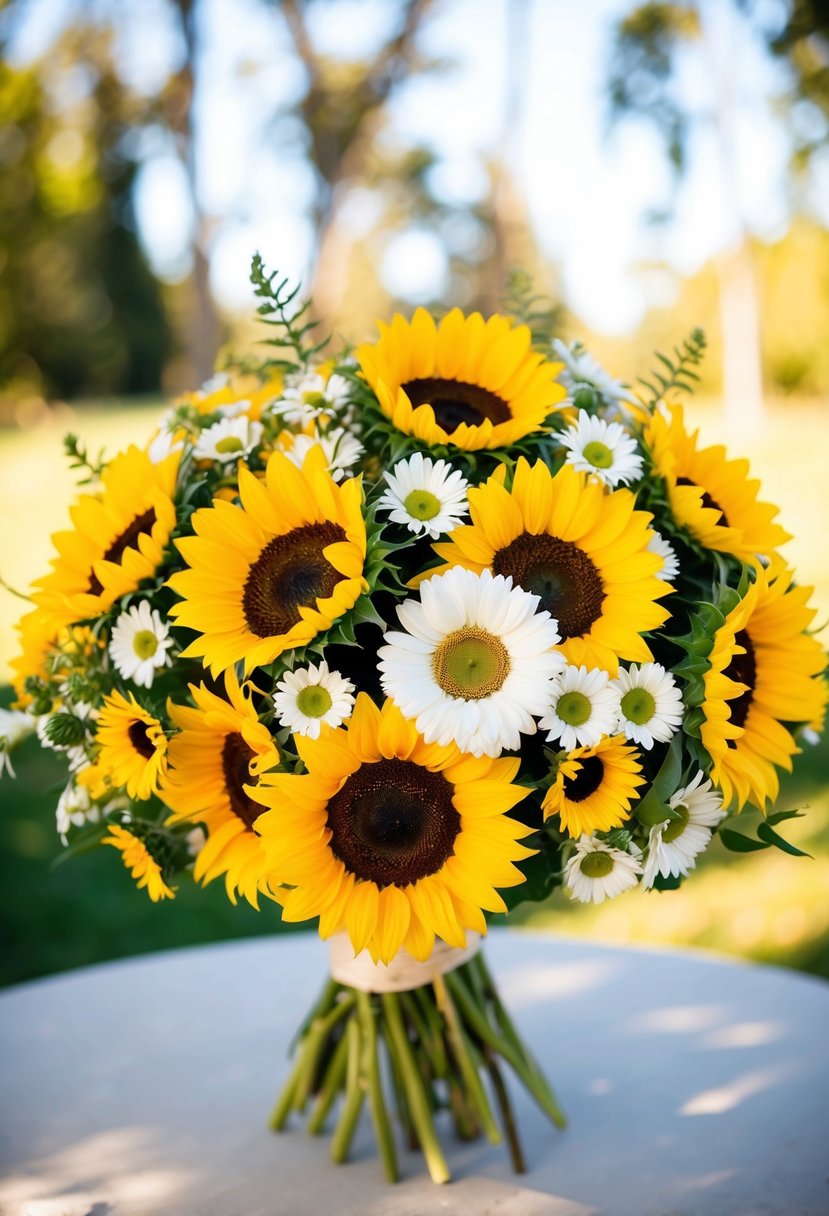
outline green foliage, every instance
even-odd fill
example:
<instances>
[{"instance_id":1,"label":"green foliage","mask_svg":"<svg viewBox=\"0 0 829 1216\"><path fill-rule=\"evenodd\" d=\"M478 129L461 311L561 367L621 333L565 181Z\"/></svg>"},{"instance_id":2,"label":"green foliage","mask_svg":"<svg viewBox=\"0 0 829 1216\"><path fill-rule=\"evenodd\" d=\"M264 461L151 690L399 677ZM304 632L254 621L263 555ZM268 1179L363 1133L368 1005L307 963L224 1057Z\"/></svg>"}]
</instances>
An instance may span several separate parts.
<instances>
[{"instance_id":1,"label":"green foliage","mask_svg":"<svg viewBox=\"0 0 829 1216\"><path fill-rule=\"evenodd\" d=\"M705 332L697 326L680 345L674 346L671 358L658 350L654 354L660 364L652 369L648 378L640 377L640 382L651 393L651 399L647 404L652 406L673 391L693 392L700 378L696 370L703 361L706 347Z\"/></svg>"},{"instance_id":2,"label":"green foliage","mask_svg":"<svg viewBox=\"0 0 829 1216\"><path fill-rule=\"evenodd\" d=\"M560 326L562 310L561 305L557 304L545 293L538 293L535 289L532 275L524 269L515 268L509 273L504 309L507 314L519 322L528 326L531 332L533 345L540 349L548 349L553 335Z\"/></svg>"},{"instance_id":3,"label":"green foliage","mask_svg":"<svg viewBox=\"0 0 829 1216\"><path fill-rule=\"evenodd\" d=\"M311 339L319 323L310 316L311 300L300 298L301 284L291 286L289 278L280 278L278 271L267 272L261 256L257 253L252 258L250 277L257 297L262 301L257 308L258 315L272 330L271 336L264 340L279 353L270 363L290 370L306 367L313 356L319 353L329 342L327 337L315 343Z\"/></svg>"},{"instance_id":4,"label":"green foliage","mask_svg":"<svg viewBox=\"0 0 829 1216\"><path fill-rule=\"evenodd\" d=\"M87 446L75 435L67 432L63 441L65 452L69 461L69 467L86 475L79 477L78 484L85 485L98 481L106 464L103 448L99 450L97 457L90 456Z\"/></svg>"},{"instance_id":5,"label":"green foliage","mask_svg":"<svg viewBox=\"0 0 829 1216\"><path fill-rule=\"evenodd\" d=\"M734 852L742 853L755 852L774 847L791 856L798 857L811 857L811 855L783 838L775 831L773 826L785 821L802 817L802 812L795 810L772 812L758 823L756 837L730 829L719 828L719 836L726 848Z\"/></svg>"}]
</instances>

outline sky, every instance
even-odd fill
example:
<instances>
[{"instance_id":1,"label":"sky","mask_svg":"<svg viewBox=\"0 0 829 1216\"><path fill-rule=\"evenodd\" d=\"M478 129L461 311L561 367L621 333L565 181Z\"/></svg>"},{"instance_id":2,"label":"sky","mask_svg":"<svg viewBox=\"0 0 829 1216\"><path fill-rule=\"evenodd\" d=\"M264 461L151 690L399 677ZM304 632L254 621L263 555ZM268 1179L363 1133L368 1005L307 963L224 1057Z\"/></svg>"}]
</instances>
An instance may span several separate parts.
<instances>
[{"instance_id":1,"label":"sky","mask_svg":"<svg viewBox=\"0 0 829 1216\"><path fill-rule=\"evenodd\" d=\"M524 87L518 122L506 137L508 155L543 250L560 270L566 302L591 328L613 335L633 330L650 304L669 304L677 276L641 274L643 263L664 262L678 275L688 275L747 229L766 240L785 233L791 205L786 183L787 142L769 106L784 80L725 0L701 0L709 53L686 58L677 87L698 118L687 179L676 194L654 132L634 121L609 134L605 94L612 22L631 5L623 0L527 0L526 60L518 68ZM197 98L199 189L202 205L211 216L211 280L217 298L226 309L244 310L252 300L247 276L251 253L259 248L268 263L302 279L314 245L307 215L313 183L290 128L269 116L302 92L302 76L277 9L258 0L202 0L200 9L201 87ZM394 100L388 137L401 144L423 140L440 157L434 180L447 200L472 201L485 189L484 158L505 142L509 12L525 8L525 0L439 0L420 38L423 52L453 60L452 69L409 81ZM155 269L172 280L185 271L191 213L181 167L162 141L149 140L136 194L140 232ZM164 0L121 0L119 53L125 73L138 88L151 89L180 57L181 45ZM347 59L372 50L390 29L396 6L387 0L320 0L310 8L311 33L319 50ZM439 297L447 269L445 252L431 235L414 227L402 232L388 248L382 270L389 291L417 300ZM77 9L104 7L107 0L29 0L13 46L19 61L35 55ZM730 142L724 147L710 118L717 86L726 97ZM362 194L351 200L347 216L357 236L371 221L371 199ZM675 202L671 221L657 229L644 220L648 212ZM829 167L818 180L829 185Z\"/></svg>"}]
</instances>

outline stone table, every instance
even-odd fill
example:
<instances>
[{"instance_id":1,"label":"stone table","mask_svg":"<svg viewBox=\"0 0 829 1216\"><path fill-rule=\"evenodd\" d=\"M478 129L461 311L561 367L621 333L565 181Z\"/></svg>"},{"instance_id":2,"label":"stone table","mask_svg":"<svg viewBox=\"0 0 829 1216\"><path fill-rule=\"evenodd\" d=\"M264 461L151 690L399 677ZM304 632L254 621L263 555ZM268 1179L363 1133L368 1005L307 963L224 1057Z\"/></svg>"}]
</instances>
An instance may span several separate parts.
<instances>
[{"instance_id":1,"label":"stone table","mask_svg":"<svg viewBox=\"0 0 829 1216\"><path fill-rule=\"evenodd\" d=\"M513 1087L530 1172L516 1178L504 1147L455 1143L447 1126L442 1128L455 1181L441 1188L429 1183L418 1155L400 1153L405 1180L392 1188L383 1182L365 1112L348 1166L330 1165L325 1140L310 1138L302 1126L279 1136L266 1131L266 1119L285 1071L287 1045L326 972L325 946L307 934L182 950L91 968L10 989L0 996L1 1214L9 1216L415 1216L428 1212L462 1216L821 1216L829 1212L829 985L797 974L687 953L612 948L555 936L503 930L491 933L485 950L517 1022L546 1069L571 1120L568 1130L557 1134L519 1088Z\"/></svg>"}]
</instances>

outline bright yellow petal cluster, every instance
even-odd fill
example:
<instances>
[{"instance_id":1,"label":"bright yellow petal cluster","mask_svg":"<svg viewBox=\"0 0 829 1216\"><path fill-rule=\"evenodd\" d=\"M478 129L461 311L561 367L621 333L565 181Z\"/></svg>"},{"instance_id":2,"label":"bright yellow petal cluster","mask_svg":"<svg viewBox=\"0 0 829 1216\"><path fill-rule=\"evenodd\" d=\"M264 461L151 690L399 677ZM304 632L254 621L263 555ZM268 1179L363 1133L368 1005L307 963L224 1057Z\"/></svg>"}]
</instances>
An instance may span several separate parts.
<instances>
[{"instance_id":1,"label":"bright yellow petal cluster","mask_svg":"<svg viewBox=\"0 0 829 1216\"><path fill-rule=\"evenodd\" d=\"M109 830L110 834L102 839L102 844L113 846L121 852L123 863L135 880L139 889L146 888L148 895L153 902L168 898L175 898L175 891L164 882L161 868L152 856L143 841L121 826L112 825Z\"/></svg>"},{"instance_id":2,"label":"bright yellow petal cluster","mask_svg":"<svg viewBox=\"0 0 829 1216\"><path fill-rule=\"evenodd\" d=\"M238 471L241 506L214 498L213 506L195 512L192 523L196 535L175 542L190 569L175 573L168 583L183 599L170 610L178 624L195 631L199 636L182 652L184 657L200 657L215 676L241 660L246 672L276 659L284 651L305 645L349 610L368 586L363 574L366 552L366 531L361 509L362 491L359 477L337 484L328 472L323 449L311 448L300 470L282 452L271 455L263 481L242 465Z\"/></svg>"},{"instance_id":3,"label":"bright yellow petal cluster","mask_svg":"<svg viewBox=\"0 0 829 1216\"><path fill-rule=\"evenodd\" d=\"M96 740L100 748L94 770L107 787L123 788L132 799L145 800L158 793L167 766L167 739L161 723L138 703L131 692L127 698L117 690L106 698L97 721Z\"/></svg>"},{"instance_id":4,"label":"bright yellow petal cluster","mask_svg":"<svg viewBox=\"0 0 829 1216\"><path fill-rule=\"evenodd\" d=\"M318 916L322 938L346 929L356 953L367 947L374 959L388 962L402 946L417 959L427 959L438 936L451 945L464 946L466 929L487 932L482 909L506 911L496 888L517 885L524 877L513 863L532 854L517 842L531 831L505 814L526 796L527 790L513 784L520 760L477 758L461 754L455 746L428 745L389 700L380 711L363 692L345 729L327 730L316 740L296 736L295 742L308 774L267 774L247 792L269 810L256 821L274 870L274 879L293 889L284 893L283 918L292 922ZM454 833L449 854L434 871L408 881L405 860L397 860L394 847L396 789L388 788L380 822L355 825L366 833L359 864L351 870L337 853L339 836L332 824L331 808L351 780L376 790L374 766L392 761L403 762L395 771L407 774L407 780L439 794L423 804L422 813L429 818L429 834ZM379 883L355 871L378 863L378 855L386 873L399 871L398 879Z\"/></svg>"},{"instance_id":5,"label":"bright yellow petal cluster","mask_svg":"<svg viewBox=\"0 0 829 1216\"><path fill-rule=\"evenodd\" d=\"M103 474L100 494L82 494L70 511L74 530L54 533L53 540L58 555L51 561L52 572L35 584L34 601L47 619L59 625L101 616L118 598L137 588L144 580L152 577L160 566L176 520L174 496L179 456L175 454L155 465L146 453L132 446L112 460Z\"/></svg>"},{"instance_id":6,"label":"bright yellow petal cluster","mask_svg":"<svg viewBox=\"0 0 829 1216\"><path fill-rule=\"evenodd\" d=\"M260 721L246 689L240 687L232 669L225 676L226 700L209 691L204 685L189 687L196 707L168 704L169 717L179 732L169 741L169 768L161 787L161 797L174 813L167 822L174 824L189 820L203 824L208 838L195 859L194 878L206 884L224 874L227 896L235 903L237 891L256 908L260 891L269 894L267 857L253 825L263 809L245 793L245 784L256 781L260 773L279 766L280 752L266 725Z\"/></svg>"},{"instance_id":7,"label":"bright yellow petal cluster","mask_svg":"<svg viewBox=\"0 0 829 1216\"><path fill-rule=\"evenodd\" d=\"M545 820L555 815L559 816L562 829L574 838L599 831L608 831L619 826L628 818L633 801L638 798L637 790L645 783L636 748L626 743L624 736L604 737L597 745L575 749L559 764L554 781L545 794L542 806Z\"/></svg>"},{"instance_id":8,"label":"bright yellow petal cluster","mask_svg":"<svg viewBox=\"0 0 829 1216\"><path fill-rule=\"evenodd\" d=\"M433 546L448 565L428 572L430 576L458 564L477 572L487 569L512 577L515 584L541 597L540 610L547 609L556 620L563 640L560 648L572 664L602 667L615 676L620 658L643 663L653 657L641 634L659 627L670 614L656 602L671 589L655 576L662 560L648 549L652 515L635 509L635 497L627 488L608 492L599 484L565 464L554 477L541 461L532 466L522 457L517 464L511 490L505 489L503 469L481 486L468 492L471 525L454 528L447 542Z\"/></svg>"},{"instance_id":9,"label":"bright yellow petal cluster","mask_svg":"<svg viewBox=\"0 0 829 1216\"><path fill-rule=\"evenodd\" d=\"M723 791L726 805L733 799L738 811L748 802L762 809L779 794L778 769L792 770L792 758L800 750L790 729L783 723L812 725L823 721L827 691L825 681L821 677L827 659L817 639L806 632L816 613L808 604L812 588L792 586L791 573L786 570L771 580L761 568L754 583L717 632L709 659L711 667L704 677L705 696L701 740L713 760L712 779Z\"/></svg>"},{"instance_id":10,"label":"bright yellow petal cluster","mask_svg":"<svg viewBox=\"0 0 829 1216\"><path fill-rule=\"evenodd\" d=\"M771 557L791 536L774 520L779 512L774 505L758 501L761 481L749 478L749 462L744 459L729 460L722 445L698 447L698 432L686 432L681 405L673 404L666 415L658 410L653 415L646 436L656 467L666 482L671 509L677 523L691 534L705 548L731 554L747 562L753 562L758 555Z\"/></svg>"},{"instance_id":11,"label":"bright yellow petal cluster","mask_svg":"<svg viewBox=\"0 0 829 1216\"><path fill-rule=\"evenodd\" d=\"M365 376L376 395L383 411L396 428L432 446L450 444L467 451L506 446L539 429L567 394L556 378L563 365L549 362L531 349L531 335L528 326L515 326L507 317L495 315L486 321L478 312L467 317L454 308L438 325L425 309L418 308L410 323L398 314L389 325L378 323L382 338L374 345L361 345L355 353Z\"/></svg>"}]
</instances>

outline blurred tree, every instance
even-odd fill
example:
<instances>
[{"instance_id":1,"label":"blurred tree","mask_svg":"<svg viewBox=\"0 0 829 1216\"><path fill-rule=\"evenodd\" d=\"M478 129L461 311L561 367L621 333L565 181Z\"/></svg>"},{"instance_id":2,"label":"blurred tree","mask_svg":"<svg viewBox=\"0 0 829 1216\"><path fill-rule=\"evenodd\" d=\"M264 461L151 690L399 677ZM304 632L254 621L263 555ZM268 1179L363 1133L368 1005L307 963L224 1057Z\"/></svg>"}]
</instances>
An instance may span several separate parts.
<instances>
[{"instance_id":1,"label":"blurred tree","mask_svg":"<svg viewBox=\"0 0 829 1216\"><path fill-rule=\"evenodd\" d=\"M793 138L793 165L796 170L808 167L815 153L826 146L829 135L829 4L824 0L789 0L781 6L763 6L755 0L739 0L755 14L770 52L786 65L789 73L790 86L785 99Z\"/></svg>"},{"instance_id":2,"label":"blurred tree","mask_svg":"<svg viewBox=\"0 0 829 1216\"><path fill-rule=\"evenodd\" d=\"M125 86L114 69L111 39L103 30L77 25L68 27L41 58L25 67L15 67L5 58L0 69L0 385L8 415L15 398L33 394L68 396L157 391L170 345L170 334L161 293L137 238L131 197L136 172L135 131L147 117L145 103Z\"/></svg>"}]
</instances>

